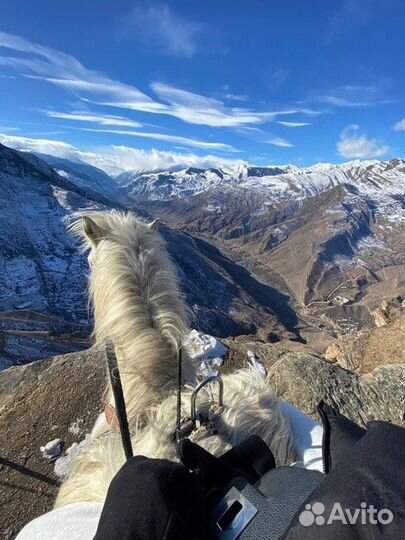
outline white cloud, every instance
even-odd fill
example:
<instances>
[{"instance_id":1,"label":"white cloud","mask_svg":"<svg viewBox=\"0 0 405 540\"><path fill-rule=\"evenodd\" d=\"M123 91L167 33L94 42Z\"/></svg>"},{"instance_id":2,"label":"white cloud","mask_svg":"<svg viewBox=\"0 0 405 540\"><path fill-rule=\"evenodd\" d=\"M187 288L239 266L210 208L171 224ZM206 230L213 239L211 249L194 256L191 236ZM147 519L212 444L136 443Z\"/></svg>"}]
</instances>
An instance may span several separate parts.
<instances>
[{"instance_id":1,"label":"white cloud","mask_svg":"<svg viewBox=\"0 0 405 540\"><path fill-rule=\"evenodd\" d=\"M188 153L168 151L162 151L154 149L146 151L125 146L117 146L113 145L105 148L102 154L97 154L101 157L97 166L106 170L113 170L118 171L134 169L139 170L149 170L168 169L181 166L187 167L191 166L200 168L221 167L234 167L243 163L243 160L238 160L219 158L213 155L208 155L200 156L192 153ZM93 157L93 164L96 164L96 159ZM108 164L105 163L108 159Z\"/></svg>"},{"instance_id":2,"label":"white cloud","mask_svg":"<svg viewBox=\"0 0 405 540\"><path fill-rule=\"evenodd\" d=\"M389 90L390 85L388 81L384 80L379 80L377 85L369 84L361 84L341 85L331 89L321 90L313 90L306 101L319 103L331 106L337 108L360 108L373 107L382 104L390 103L394 102L385 96Z\"/></svg>"},{"instance_id":3,"label":"white cloud","mask_svg":"<svg viewBox=\"0 0 405 540\"><path fill-rule=\"evenodd\" d=\"M403 118L394 125L393 128L396 131L405 131L405 118Z\"/></svg>"},{"instance_id":4,"label":"white cloud","mask_svg":"<svg viewBox=\"0 0 405 540\"><path fill-rule=\"evenodd\" d=\"M289 141L285 139L277 137L273 137L273 138L264 141L266 144L270 144L278 147L289 148L293 147L294 145Z\"/></svg>"},{"instance_id":5,"label":"white cloud","mask_svg":"<svg viewBox=\"0 0 405 540\"><path fill-rule=\"evenodd\" d=\"M4 133L0 133L0 143L18 150L42 153L53 155L60 157L64 157L68 159L77 159L78 157L76 154L77 150L75 147L67 143L61 141L46 139L41 139L18 136L10 135Z\"/></svg>"},{"instance_id":6,"label":"white cloud","mask_svg":"<svg viewBox=\"0 0 405 540\"><path fill-rule=\"evenodd\" d=\"M124 117L111 115L92 113L77 111L68 112L68 113L51 110L43 111L47 116L53 118L71 120L75 121L95 123L100 125L107 126L132 127L138 128L143 126L142 124Z\"/></svg>"},{"instance_id":7,"label":"white cloud","mask_svg":"<svg viewBox=\"0 0 405 540\"><path fill-rule=\"evenodd\" d=\"M339 5L337 9L333 14L331 18L325 26L325 39L327 43L349 32L358 32L371 21L374 15L376 7L380 4L379 0L343 0L335 4Z\"/></svg>"},{"instance_id":8,"label":"white cloud","mask_svg":"<svg viewBox=\"0 0 405 540\"><path fill-rule=\"evenodd\" d=\"M185 19L173 13L167 5L154 5L146 7L138 6L134 9L133 14L134 31L147 43L154 47L158 47L167 54L189 58L193 56L196 52L198 47L197 39L203 29L203 25Z\"/></svg>"},{"instance_id":9,"label":"white cloud","mask_svg":"<svg viewBox=\"0 0 405 540\"><path fill-rule=\"evenodd\" d=\"M297 122L281 121L277 121L277 123L286 127L291 127L291 128L308 126L312 124L305 122Z\"/></svg>"},{"instance_id":10,"label":"white cloud","mask_svg":"<svg viewBox=\"0 0 405 540\"><path fill-rule=\"evenodd\" d=\"M209 167L230 167L242 164L243 160L227 159L218 157L210 154L202 156L191 153L161 151L154 149L147 151L120 145L114 145L102 146L84 151L68 143L56 140L21 137L0 133L0 143L19 150L48 154L75 161L84 161L102 169L108 173L114 175L129 169L147 170L165 169L180 166L186 167L191 166L204 168Z\"/></svg>"},{"instance_id":11,"label":"white cloud","mask_svg":"<svg viewBox=\"0 0 405 540\"><path fill-rule=\"evenodd\" d=\"M0 65L14 68L23 76L45 81L74 93L86 101L119 108L155 114L163 114L178 118L188 123L216 127L234 127L261 124L273 121L279 116L298 113L307 114L317 114L317 111L295 107L277 111L256 111L246 108L228 107L220 100L193 93L158 82L152 83L151 87L161 101L154 99L135 87L113 79L102 73L88 69L75 58L62 52L40 45L10 34L0 32L0 50L4 49L26 54L22 55L11 56L6 54L0 55Z\"/></svg>"},{"instance_id":12,"label":"white cloud","mask_svg":"<svg viewBox=\"0 0 405 540\"><path fill-rule=\"evenodd\" d=\"M221 92L219 96L226 100L231 101L240 101L244 102L249 100L249 96L248 96L244 94L237 94L233 93L230 89L230 85L226 84L221 86Z\"/></svg>"},{"instance_id":13,"label":"white cloud","mask_svg":"<svg viewBox=\"0 0 405 540\"><path fill-rule=\"evenodd\" d=\"M273 89L277 88L288 78L289 74L289 70L284 68L280 68L275 71L266 71L263 75L264 81L268 88Z\"/></svg>"},{"instance_id":14,"label":"white cloud","mask_svg":"<svg viewBox=\"0 0 405 540\"><path fill-rule=\"evenodd\" d=\"M112 79L102 73L88 69L75 58L57 50L42 46L11 34L0 32L0 48L26 53L27 56L10 56L4 55L0 56L0 64L14 68L24 76L39 79L75 92L93 96L104 96L119 101L132 103L134 109L146 112L164 112L167 107L158 103L135 87Z\"/></svg>"},{"instance_id":15,"label":"white cloud","mask_svg":"<svg viewBox=\"0 0 405 540\"><path fill-rule=\"evenodd\" d=\"M247 95L228 93L224 94L223 93L223 98L229 101L239 101L244 102L249 100L249 98Z\"/></svg>"},{"instance_id":16,"label":"white cloud","mask_svg":"<svg viewBox=\"0 0 405 540\"><path fill-rule=\"evenodd\" d=\"M236 152L239 151L230 145L224 143L210 142L203 141L180 136L171 135L163 133L148 132L128 130L100 129L90 128L80 128L81 130L90 132L101 133L108 133L112 134L137 137L162 141L189 146L189 147L209 150L213 150L231 152Z\"/></svg>"},{"instance_id":17,"label":"white cloud","mask_svg":"<svg viewBox=\"0 0 405 540\"><path fill-rule=\"evenodd\" d=\"M152 82L151 87L161 100L169 104L172 115L177 117L188 123L208 125L214 127L238 127L253 124L259 124L274 121L277 116L295 114L303 111L297 108L267 112L259 112L244 108L234 107L225 107L220 100L200 95L166 84L158 82Z\"/></svg>"},{"instance_id":18,"label":"white cloud","mask_svg":"<svg viewBox=\"0 0 405 540\"><path fill-rule=\"evenodd\" d=\"M331 95L321 95L316 98L317 102L338 107L367 107L375 104L368 101L360 101L362 100L356 101L357 100L352 101L346 97L342 97Z\"/></svg>"},{"instance_id":19,"label":"white cloud","mask_svg":"<svg viewBox=\"0 0 405 540\"><path fill-rule=\"evenodd\" d=\"M377 139L370 139L365 135L360 134L359 131L360 127L356 124L352 124L345 128L340 135L340 139L337 145L337 148L340 155L345 158L355 158L364 159L381 157L387 154L390 150L390 148Z\"/></svg>"},{"instance_id":20,"label":"white cloud","mask_svg":"<svg viewBox=\"0 0 405 540\"><path fill-rule=\"evenodd\" d=\"M0 132L12 132L19 131L19 128L17 127L11 127L3 125L0 125Z\"/></svg>"}]
</instances>

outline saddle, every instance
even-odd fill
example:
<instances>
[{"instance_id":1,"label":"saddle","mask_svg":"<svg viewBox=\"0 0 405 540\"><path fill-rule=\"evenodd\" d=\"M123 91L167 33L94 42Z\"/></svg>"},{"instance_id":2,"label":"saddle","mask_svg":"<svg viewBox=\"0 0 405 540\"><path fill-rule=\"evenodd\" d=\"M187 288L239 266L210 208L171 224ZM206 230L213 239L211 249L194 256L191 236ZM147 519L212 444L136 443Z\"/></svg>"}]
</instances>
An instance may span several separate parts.
<instances>
[{"instance_id":1,"label":"saddle","mask_svg":"<svg viewBox=\"0 0 405 540\"><path fill-rule=\"evenodd\" d=\"M304 502L325 477L321 472L294 467L276 467L274 458L269 448L260 437L253 435L218 458L215 457L188 439L183 440L179 446L181 462L190 470L196 471L205 487L207 512L214 537L220 540L279 540L288 529L295 515Z\"/></svg>"}]
</instances>

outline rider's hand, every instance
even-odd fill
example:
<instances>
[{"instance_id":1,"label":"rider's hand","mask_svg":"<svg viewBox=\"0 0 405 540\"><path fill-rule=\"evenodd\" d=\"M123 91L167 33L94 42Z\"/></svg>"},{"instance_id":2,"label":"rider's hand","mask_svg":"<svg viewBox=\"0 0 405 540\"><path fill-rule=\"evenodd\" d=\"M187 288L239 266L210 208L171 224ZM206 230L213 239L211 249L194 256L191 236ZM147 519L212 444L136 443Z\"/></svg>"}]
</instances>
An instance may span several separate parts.
<instances>
[{"instance_id":1,"label":"rider's hand","mask_svg":"<svg viewBox=\"0 0 405 540\"><path fill-rule=\"evenodd\" d=\"M195 474L188 471L184 465L164 460L147 458L138 456L130 459L119 471L111 483L94 540L211 540L213 536L209 529L204 503L204 493L201 481Z\"/></svg>"}]
</instances>

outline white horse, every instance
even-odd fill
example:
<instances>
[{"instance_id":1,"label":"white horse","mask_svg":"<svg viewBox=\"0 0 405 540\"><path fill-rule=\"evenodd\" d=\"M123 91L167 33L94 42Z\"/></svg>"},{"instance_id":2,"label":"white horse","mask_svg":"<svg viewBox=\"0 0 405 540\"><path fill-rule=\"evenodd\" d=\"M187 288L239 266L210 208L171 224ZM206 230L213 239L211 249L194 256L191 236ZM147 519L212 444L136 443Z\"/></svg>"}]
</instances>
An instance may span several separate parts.
<instances>
[{"instance_id":1,"label":"white horse","mask_svg":"<svg viewBox=\"0 0 405 540\"><path fill-rule=\"evenodd\" d=\"M157 231L158 221L146 224L130 213L113 211L90 213L83 216L72 225L73 232L81 237L86 248L90 248L89 262L91 269L90 294L94 307L96 341L102 344L110 339L114 344L121 376L133 446L135 453L155 458L178 459L173 439L176 423L177 354L189 330L189 317L179 289L177 274L166 249L164 240ZM289 423L282 414L270 381L252 370L241 370L224 377L224 410L214 421L217 434L202 433L196 442L215 455L220 455L252 434L259 435L271 448L278 464L290 464L295 457ZM68 476L60 488L55 507L78 502L103 502L112 479L125 461L119 434L114 433L103 414L99 418L93 430L91 443L75 460ZM184 417L189 416L191 395L195 379L196 370L188 356L184 354L182 413ZM199 399L199 406L207 408L212 398L211 390L205 386ZM112 389L108 389L107 403L113 404Z\"/></svg>"}]
</instances>

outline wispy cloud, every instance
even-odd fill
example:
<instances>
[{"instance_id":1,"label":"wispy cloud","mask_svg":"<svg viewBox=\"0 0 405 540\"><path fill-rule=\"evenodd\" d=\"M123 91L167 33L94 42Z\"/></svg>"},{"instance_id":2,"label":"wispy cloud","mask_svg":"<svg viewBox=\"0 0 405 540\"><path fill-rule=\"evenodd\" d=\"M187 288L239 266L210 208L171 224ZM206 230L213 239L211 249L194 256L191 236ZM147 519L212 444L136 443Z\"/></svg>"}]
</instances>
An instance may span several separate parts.
<instances>
[{"instance_id":1,"label":"wispy cloud","mask_svg":"<svg viewBox=\"0 0 405 540\"><path fill-rule=\"evenodd\" d=\"M361 101L351 100L345 97L341 97L334 95L320 95L315 98L315 101L336 107L367 107L372 106L376 104L368 101Z\"/></svg>"},{"instance_id":2,"label":"wispy cloud","mask_svg":"<svg viewBox=\"0 0 405 540\"><path fill-rule=\"evenodd\" d=\"M151 87L158 97L163 101L167 103L170 108L172 115L177 117L188 123L208 125L214 127L238 127L264 123L274 121L278 116L295 114L303 111L298 108L294 108L282 110L259 112L244 108L224 106L223 102L217 99L190 92L170 85L159 82L152 82Z\"/></svg>"},{"instance_id":3,"label":"wispy cloud","mask_svg":"<svg viewBox=\"0 0 405 540\"><path fill-rule=\"evenodd\" d=\"M277 123L283 126L292 128L308 126L311 125L310 123L306 122L299 122L281 121L277 121Z\"/></svg>"},{"instance_id":4,"label":"wispy cloud","mask_svg":"<svg viewBox=\"0 0 405 540\"><path fill-rule=\"evenodd\" d=\"M132 127L136 128L143 127L141 123L129 119L121 116L105 115L94 113L88 113L80 111L64 112L60 112L52 110L43 111L48 117L74 121L95 123L100 125L107 126Z\"/></svg>"},{"instance_id":5,"label":"wispy cloud","mask_svg":"<svg viewBox=\"0 0 405 540\"><path fill-rule=\"evenodd\" d=\"M393 128L396 131L405 131L405 118L403 118L394 125Z\"/></svg>"},{"instance_id":6,"label":"wispy cloud","mask_svg":"<svg viewBox=\"0 0 405 540\"><path fill-rule=\"evenodd\" d=\"M0 133L0 142L15 149L52 155L75 161L84 161L102 169L108 173L114 175L129 169L146 170L168 169L180 166L187 167L191 166L204 168L213 167L231 167L245 163L241 160L221 158L210 154L202 156L191 153L151 150L141 150L121 145L100 146L89 150L84 151L70 144L56 140L21 137Z\"/></svg>"},{"instance_id":7,"label":"wispy cloud","mask_svg":"<svg viewBox=\"0 0 405 540\"><path fill-rule=\"evenodd\" d=\"M159 82L152 83L151 87L159 100L153 98L135 87L113 79L102 73L88 69L75 58L59 51L33 43L20 37L0 32L0 49L18 51L19 55L11 56L6 54L0 55L0 65L12 67L22 75L47 82L65 89L90 102L129 110L168 115L182 120L187 123L215 127L237 127L268 123L283 115L300 114L318 114L318 111L297 107L292 107L275 111L257 111L246 108L232 107L226 106L222 100L197 94Z\"/></svg>"},{"instance_id":8,"label":"wispy cloud","mask_svg":"<svg viewBox=\"0 0 405 540\"><path fill-rule=\"evenodd\" d=\"M222 97L226 100L229 101L234 101L245 102L249 100L249 97L246 95L229 93L225 93Z\"/></svg>"},{"instance_id":9,"label":"wispy cloud","mask_svg":"<svg viewBox=\"0 0 405 540\"><path fill-rule=\"evenodd\" d=\"M61 87L80 95L101 96L119 101L132 103L134 109L146 112L165 112L166 107L158 103L135 87L112 79L102 73L88 69L75 58L69 55L51 48L42 46L20 37L2 32L0 32L0 49L9 49L26 55L12 56L5 54L0 55L0 65L12 67L26 77L36 78Z\"/></svg>"},{"instance_id":10,"label":"wispy cloud","mask_svg":"<svg viewBox=\"0 0 405 540\"><path fill-rule=\"evenodd\" d=\"M186 19L177 15L166 5L138 6L133 9L132 18L133 31L147 44L154 48L158 48L166 54L189 58L193 56L197 51L199 42L198 39L202 33L204 25Z\"/></svg>"},{"instance_id":11,"label":"wispy cloud","mask_svg":"<svg viewBox=\"0 0 405 540\"><path fill-rule=\"evenodd\" d=\"M3 125L0 125L0 131L2 132L6 132L6 133L10 132L14 132L19 131L19 128L17 127L11 127Z\"/></svg>"},{"instance_id":12,"label":"wispy cloud","mask_svg":"<svg viewBox=\"0 0 405 540\"><path fill-rule=\"evenodd\" d=\"M360 128L357 124L353 124L346 127L341 133L337 146L338 153L345 158L355 158L364 159L381 157L390 152L390 147L384 144L380 141L376 139L370 139L365 135L359 132Z\"/></svg>"},{"instance_id":13,"label":"wispy cloud","mask_svg":"<svg viewBox=\"0 0 405 540\"><path fill-rule=\"evenodd\" d=\"M244 102L249 100L249 96L248 96L244 94L237 94L232 92L229 84L226 84L221 86L221 91L218 95L220 98L229 101L239 101Z\"/></svg>"},{"instance_id":14,"label":"wispy cloud","mask_svg":"<svg viewBox=\"0 0 405 540\"><path fill-rule=\"evenodd\" d=\"M334 108L360 108L373 107L381 104L392 103L392 101L386 98L386 91L385 89L386 81L381 81L376 85L367 84L363 85L344 85L338 86L332 89L323 90L313 90L306 101L312 103L318 103L330 106Z\"/></svg>"},{"instance_id":15,"label":"wispy cloud","mask_svg":"<svg viewBox=\"0 0 405 540\"><path fill-rule=\"evenodd\" d=\"M289 75L289 70L284 68L280 68L274 71L265 71L263 75L264 82L269 89L274 89L280 87L284 81L286 81Z\"/></svg>"},{"instance_id":16,"label":"wispy cloud","mask_svg":"<svg viewBox=\"0 0 405 540\"><path fill-rule=\"evenodd\" d=\"M352 30L355 28L357 32L361 28L367 25L372 18L378 0L342 0L338 8L333 14L325 28L325 41L328 43L339 37L340 35Z\"/></svg>"},{"instance_id":17,"label":"wispy cloud","mask_svg":"<svg viewBox=\"0 0 405 540\"><path fill-rule=\"evenodd\" d=\"M285 139L278 137L274 137L264 141L266 144L270 144L279 147L288 148L292 148L294 145L289 141Z\"/></svg>"},{"instance_id":18,"label":"wispy cloud","mask_svg":"<svg viewBox=\"0 0 405 540\"><path fill-rule=\"evenodd\" d=\"M129 130L101 129L91 128L78 128L84 131L98 133L106 133L125 136L129 136L149 139L162 141L184 145L190 147L214 151L237 152L239 151L230 145L223 143L203 141L180 136L170 135L165 133L149 132Z\"/></svg>"}]
</instances>

